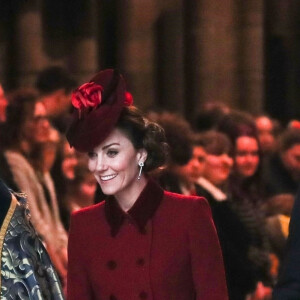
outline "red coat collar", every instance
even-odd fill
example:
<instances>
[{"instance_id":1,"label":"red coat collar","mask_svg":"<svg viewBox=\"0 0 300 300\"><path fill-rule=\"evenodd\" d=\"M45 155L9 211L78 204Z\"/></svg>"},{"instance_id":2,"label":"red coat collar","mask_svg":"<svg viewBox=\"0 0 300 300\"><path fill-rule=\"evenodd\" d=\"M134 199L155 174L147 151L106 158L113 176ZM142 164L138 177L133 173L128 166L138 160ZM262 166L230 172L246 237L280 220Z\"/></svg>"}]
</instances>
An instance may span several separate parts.
<instances>
[{"instance_id":1,"label":"red coat collar","mask_svg":"<svg viewBox=\"0 0 300 300\"><path fill-rule=\"evenodd\" d=\"M116 236L125 219L129 217L138 228L141 233L145 234L145 227L148 220L152 218L156 211L163 197L164 192L162 188L155 182L151 179L149 179L147 184L143 190L134 204L128 212L124 212L120 207L117 201L113 196L109 196L105 202L105 213L106 219L111 229L111 234L113 237Z\"/></svg>"}]
</instances>

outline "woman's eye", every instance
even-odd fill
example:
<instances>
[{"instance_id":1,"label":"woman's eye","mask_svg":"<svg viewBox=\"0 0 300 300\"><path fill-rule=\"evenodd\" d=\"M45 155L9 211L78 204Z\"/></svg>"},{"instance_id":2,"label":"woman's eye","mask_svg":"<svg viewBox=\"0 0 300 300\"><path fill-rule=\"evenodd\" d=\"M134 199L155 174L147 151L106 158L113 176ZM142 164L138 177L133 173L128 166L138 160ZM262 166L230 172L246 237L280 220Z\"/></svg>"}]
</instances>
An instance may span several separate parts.
<instances>
[{"instance_id":1,"label":"woman's eye","mask_svg":"<svg viewBox=\"0 0 300 300\"><path fill-rule=\"evenodd\" d=\"M109 157L113 157L117 155L118 153L118 151L116 150L111 150L113 149L109 150L108 149L107 154Z\"/></svg>"},{"instance_id":2,"label":"woman's eye","mask_svg":"<svg viewBox=\"0 0 300 300\"><path fill-rule=\"evenodd\" d=\"M94 152L89 152L88 155L89 158L92 159L97 157L97 154Z\"/></svg>"}]
</instances>

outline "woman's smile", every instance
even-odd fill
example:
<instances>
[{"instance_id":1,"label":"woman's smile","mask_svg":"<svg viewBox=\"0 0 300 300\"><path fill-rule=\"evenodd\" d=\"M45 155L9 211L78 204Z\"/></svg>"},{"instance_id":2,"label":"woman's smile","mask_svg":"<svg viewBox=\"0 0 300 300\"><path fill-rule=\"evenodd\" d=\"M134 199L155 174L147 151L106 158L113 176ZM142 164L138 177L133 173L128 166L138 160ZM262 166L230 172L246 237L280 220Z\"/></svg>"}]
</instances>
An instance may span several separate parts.
<instances>
[{"instance_id":1,"label":"woman's smile","mask_svg":"<svg viewBox=\"0 0 300 300\"><path fill-rule=\"evenodd\" d=\"M118 174L114 174L110 175L100 176L100 180L103 181L108 181L114 179L117 175Z\"/></svg>"}]
</instances>

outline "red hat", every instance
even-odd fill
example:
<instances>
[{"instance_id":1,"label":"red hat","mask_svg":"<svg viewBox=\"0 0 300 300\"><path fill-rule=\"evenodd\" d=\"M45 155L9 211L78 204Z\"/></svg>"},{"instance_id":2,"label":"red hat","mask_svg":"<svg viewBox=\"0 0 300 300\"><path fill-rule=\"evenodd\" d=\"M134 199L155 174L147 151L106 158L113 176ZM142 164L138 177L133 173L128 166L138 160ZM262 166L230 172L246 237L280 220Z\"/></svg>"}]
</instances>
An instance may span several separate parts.
<instances>
[{"instance_id":1,"label":"red hat","mask_svg":"<svg viewBox=\"0 0 300 300\"><path fill-rule=\"evenodd\" d=\"M66 136L70 146L75 148L78 152L86 152L90 151L100 144L104 140L105 140L114 128L118 120L123 107L131 105L133 101L128 95L126 91L124 78L116 70L108 69L97 73L89 82L82 85L73 92L72 97L72 105L76 108L73 113L73 120L67 132Z\"/></svg>"}]
</instances>

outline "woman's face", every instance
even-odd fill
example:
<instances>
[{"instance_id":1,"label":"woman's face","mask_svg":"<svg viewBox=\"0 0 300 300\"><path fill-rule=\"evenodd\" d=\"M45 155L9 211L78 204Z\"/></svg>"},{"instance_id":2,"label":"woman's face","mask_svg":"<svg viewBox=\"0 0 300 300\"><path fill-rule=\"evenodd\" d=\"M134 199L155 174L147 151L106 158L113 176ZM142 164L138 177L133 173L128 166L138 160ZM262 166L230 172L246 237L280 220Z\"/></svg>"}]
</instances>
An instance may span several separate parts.
<instances>
[{"instance_id":1,"label":"woman's face","mask_svg":"<svg viewBox=\"0 0 300 300\"><path fill-rule=\"evenodd\" d=\"M188 163L185 167L186 173L190 180L194 182L195 181L201 177L203 173L205 167L206 153L203 147L201 146L194 146L193 148L193 152L192 157Z\"/></svg>"},{"instance_id":2,"label":"woman's face","mask_svg":"<svg viewBox=\"0 0 300 300\"><path fill-rule=\"evenodd\" d=\"M206 157L206 161L203 176L212 183L217 186L219 186L225 183L228 178L229 175L232 168L233 162L233 160L228 154L224 153L219 155L211 154L207 154Z\"/></svg>"},{"instance_id":3,"label":"woman's face","mask_svg":"<svg viewBox=\"0 0 300 300\"><path fill-rule=\"evenodd\" d=\"M137 189L138 183L137 176L138 178L139 168L138 163L146 161L147 154L144 149L136 150L131 142L124 133L118 129L114 129L107 139L98 146L91 152L89 154L89 159L88 164L89 170L93 173L101 188L104 194L109 195L114 195L117 199L121 199L126 193L132 194Z\"/></svg>"},{"instance_id":4,"label":"woman's face","mask_svg":"<svg viewBox=\"0 0 300 300\"><path fill-rule=\"evenodd\" d=\"M259 149L257 140L255 138L246 136L242 136L242 137L237 138L236 142L235 167L235 171L241 176L245 178L249 177L254 175L257 170L259 163L260 159L259 158Z\"/></svg>"},{"instance_id":5,"label":"woman's face","mask_svg":"<svg viewBox=\"0 0 300 300\"><path fill-rule=\"evenodd\" d=\"M75 175L75 168L78 163L78 159L76 155L75 149L70 147L67 141L64 143L63 152L63 158L61 167L62 171L62 172L66 178L70 180L74 179Z\"/></svg>"},{"instance_id":6,"label":"woman's face","mask_svg":"<svg viewBox=\"0 0 300 300\"><path fill-rule=\"evenodd\" d=\"M36 144L40 143L44 143L49 141L50 131L50 124L47 117L46 112L46 110L44 106L41 102L36 102L34 108L33 115L25 121L23 128L23 133L25 138L29 141Z\"/></svg>"}]
</instances>

